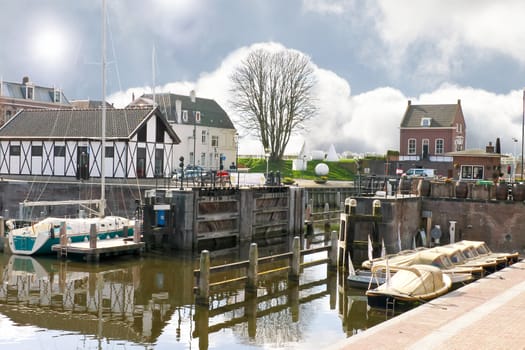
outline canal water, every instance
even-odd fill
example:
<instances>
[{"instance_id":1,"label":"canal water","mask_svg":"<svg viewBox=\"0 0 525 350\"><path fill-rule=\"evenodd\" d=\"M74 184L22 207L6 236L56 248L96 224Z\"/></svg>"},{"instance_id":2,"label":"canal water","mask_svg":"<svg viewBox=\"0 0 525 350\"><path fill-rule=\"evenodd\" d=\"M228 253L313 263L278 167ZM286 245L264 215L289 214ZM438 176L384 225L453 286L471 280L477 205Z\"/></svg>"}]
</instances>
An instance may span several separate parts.
<instances>
[{"instance_id":1,"label":"canal water","mask_svg":"<svg viewBox=\"0 0 525 350\"><path fill-rule=\"evenodd\" d=\"M305 268L298 284L291 285L285 276L262 279L256 295L245 293L242 287L232 287L212 291L209 309L194 304L194 270L199 266L199 257L180 255L170 257L148 254L141 256L121 257L95 265L79 262L58 260L54 257L44 258L24 257L0 253L1 284L0 289L0 349L234 349L320 349L373 326L393 316L383 310L369 309L363 291L345 288L343 278L327 268L326 264ZM212 266L246 258L239 253L231 250L226 254L211 254ZM258 255L279 253L278 248ZM225 274L219 278L229 279L237 276ZM323 251L317 259L327 257Z\"/></svg>"}]
</instances>

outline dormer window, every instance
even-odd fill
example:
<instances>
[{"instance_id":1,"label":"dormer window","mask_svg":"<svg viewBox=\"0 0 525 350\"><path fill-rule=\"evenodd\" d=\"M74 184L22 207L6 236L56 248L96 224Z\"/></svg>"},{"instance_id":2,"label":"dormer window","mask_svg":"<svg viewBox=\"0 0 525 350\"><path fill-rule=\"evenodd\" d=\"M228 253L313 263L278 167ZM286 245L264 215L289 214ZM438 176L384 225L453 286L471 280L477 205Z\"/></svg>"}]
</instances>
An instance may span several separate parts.
<instances>
[{"instance_id":1,"label":"dormer window","mask_svg":"<svg viewBox=\"0 0 525 350\"><path fill-rule=\"evenodd\" d=\"M61 91L58 89L54 89L53 96L53 101L56 103L60 103L61 101Z\"/></svg>"},{"instance_id":2,"label":"dormer window","mask_svg":"<svg viewBox=\"0 0 525 350\"><path fill-rule=\"evenodd\" d=\"M182 118L184 122L187 122L188 120L188 112L187 110L183 110L182 113Z\"/></svg>"},{"instance_id":3,"label":"dormer window","mask_svg":"<svg viewBox=\"0 0 525 350\"><path fill-rule=\"evenodd\" d=\"M431 118L428 118L426 117L421 119L421 126L424 127L430 127L431 125Z\"/></svg>"},{"instance_id":4,"label":"dormer window","mask_svg":"<svg viewBox=\"0 0 525 350\"><path fill-rule=\"evenodd\" d=\"M26 99L30 99L33 100L34 98L34 86L28 85L26 85L26 93L25 95Z\"/></svg>"},{"instance_id":5,"label":"dormer window","mask_svg":"<svg viewBox=\"0 0 525 350\"><path fill-rule=\"evenodd\" d=\"M197 123L200 123L201 121L201 115L200 111L196 111L195 115L195 119Z\"/></svg>"}]
</instances>

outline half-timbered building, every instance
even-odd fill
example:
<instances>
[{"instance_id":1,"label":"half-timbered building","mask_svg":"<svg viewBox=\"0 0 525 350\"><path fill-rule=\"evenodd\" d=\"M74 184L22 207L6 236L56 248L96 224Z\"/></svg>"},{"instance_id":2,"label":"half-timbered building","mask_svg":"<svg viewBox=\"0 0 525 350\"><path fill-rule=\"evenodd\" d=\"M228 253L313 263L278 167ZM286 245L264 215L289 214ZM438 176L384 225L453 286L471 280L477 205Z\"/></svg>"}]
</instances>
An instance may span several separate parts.
<instances>
[{"instance_id":1,"label":"half-timbered building","mask_svg":"<svg viewBox=\"0 0 525 350\"><path fill-rule=\"evenodd\" d=\"M157 108L106 109L105 147L102 151L102 113L102 109L48 110L21 110L0 129L0 175L62 176L82 178L93 177L101 177L102 161L104 162L104 173L106 178L151 178L169 175L174 167L173 160L174 146L181 141Z\"/></svg>"}]
</instances>

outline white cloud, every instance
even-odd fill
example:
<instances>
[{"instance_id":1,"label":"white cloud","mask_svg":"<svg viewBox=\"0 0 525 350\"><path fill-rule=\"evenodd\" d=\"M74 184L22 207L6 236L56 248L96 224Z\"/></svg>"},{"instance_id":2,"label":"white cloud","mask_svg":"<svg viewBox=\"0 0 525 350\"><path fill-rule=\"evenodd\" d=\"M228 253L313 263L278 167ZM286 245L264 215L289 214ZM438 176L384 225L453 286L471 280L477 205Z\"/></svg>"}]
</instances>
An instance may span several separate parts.
<instances>
[{"instance_id":1,"label":"white cloud","mask_svg":"<svg viewBox=\"0 0 525 350\"><path fill-rule=\"evenodd\" d=\"M466 52L480 60L486 59L491 53L509 56L525 65L525 56L522 49L522 43L525 39L525 24L520 15L525 12L525 3L518 0L512 0L502 3L486 0L475 1L429 0L425 1L409 0L390 1L386 0L378 0L375 6L369 6L368 18L374 23L377 33L388 51L388 58L383 60L384 65L406 62L414 62L415 67L411 67L414 73L439 75L447 77L461 69L462 60Z\"/></svg>"},{"instance_id":2,"label":"white cloud","mask_svg":"<svg viewBox=\"0 0 525 350\"><path fill-rule=\"evenodd\" d=\"M352 96L350 84L335 73L313 65L318 83L313 92L319 106L319 115L308 123L308 132L293 137L287 149L287 154L297 154L304 141L309 150L318 149L327 150L330 144L336 144L337 152L350 151L360 153L370 152L383 154L388 150L399 150L399 126L409 99L415 104L454 104L460 99L467 126L467 148L484 148L489 141L495 142L496 138L500 137L503 152L512 153L514 145L512 137L521 138L522 92L515 90L505 94L497 94L483 90L449 84L445 84L434 90L415 97L406 97L400 90L389 87L383 87ZM230 53L214 71L203 73L196 82L183 81L170 83L156 88L156 92L169 92L187 95L191 89L195 89L198 96L215 99L229 114L235 122L235 114L228 106L229 77L235 65L253 49L265 47L277 50L285 47L276 43L260 43L247 47L243 47ZM109 100L121 107L129 103L133 91L137 97L144 93L151 93L151 87L137 87L110 96ZM251 137L245 136L241 139L240 154L262 154L262 148L259 142Z\"/></svg>"}]
</instances>

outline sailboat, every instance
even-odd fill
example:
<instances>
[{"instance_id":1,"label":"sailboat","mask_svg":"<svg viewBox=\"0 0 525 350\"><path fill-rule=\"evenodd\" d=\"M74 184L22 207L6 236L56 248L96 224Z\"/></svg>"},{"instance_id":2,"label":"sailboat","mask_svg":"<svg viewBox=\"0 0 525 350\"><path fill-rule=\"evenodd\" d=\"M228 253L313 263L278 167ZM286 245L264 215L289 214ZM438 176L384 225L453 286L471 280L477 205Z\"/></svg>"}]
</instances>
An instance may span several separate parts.
<instances>
[{"instance_id":1,"label":"sailboat","mask_svg":"<svg viewBox=\"0 0 525 350\"><path fill-rule=\"evenodd\" d=\"M71 218L49 217L19 228L14 220L8 220L7 223L9 248L13 254L26 255L40 255L52 253L52 246L59 243L61 226L64 225L68 243L72 243L85 241L89 240L91 224L96 224L97 239L105 239L133 235L135 222L126 218L117 216L105 216L105 176L104 157L102 151L101 168L101 196L98 201L98 217L87 218L85 217ZM106 118L106 89L105 85L106 55L106 37L105 33L106 13L105 0L103 0L102 11L103 18L102 22L102 82L101 149L105 150ZM40 203L40 205L78 205L93 204L94 200L81 201L73 200L50 203Z\"/></svg>"}]
</instances>

